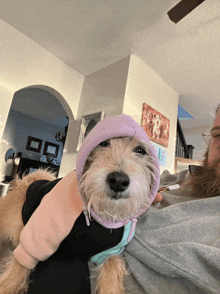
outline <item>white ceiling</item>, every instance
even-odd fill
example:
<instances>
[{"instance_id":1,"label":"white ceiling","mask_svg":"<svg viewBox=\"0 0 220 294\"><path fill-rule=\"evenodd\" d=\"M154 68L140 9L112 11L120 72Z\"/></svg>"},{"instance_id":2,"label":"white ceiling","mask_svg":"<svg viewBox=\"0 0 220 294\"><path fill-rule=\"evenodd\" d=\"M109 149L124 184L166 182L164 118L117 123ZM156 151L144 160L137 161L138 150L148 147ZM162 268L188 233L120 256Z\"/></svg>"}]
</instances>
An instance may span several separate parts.
<instances>
[{"instance_id":1,"label":"white ceiling","mask_svg":"<svg viewBox=\"0 0 220 294\"><path fill-rule=\"evenodd\" d=\"M212 125L214 111L220 99L220 0L207 0L194 10L177 24L172 23L167 15L168 11L180 1L178 0L41 0L0 0L0 18L26 35L76 70L84 75L88 75L133 53L138 55L162 77L180 96L180 105L186 109L196 119L180 122L185 129L206 127Z\"/></svg>"}]
</instances>

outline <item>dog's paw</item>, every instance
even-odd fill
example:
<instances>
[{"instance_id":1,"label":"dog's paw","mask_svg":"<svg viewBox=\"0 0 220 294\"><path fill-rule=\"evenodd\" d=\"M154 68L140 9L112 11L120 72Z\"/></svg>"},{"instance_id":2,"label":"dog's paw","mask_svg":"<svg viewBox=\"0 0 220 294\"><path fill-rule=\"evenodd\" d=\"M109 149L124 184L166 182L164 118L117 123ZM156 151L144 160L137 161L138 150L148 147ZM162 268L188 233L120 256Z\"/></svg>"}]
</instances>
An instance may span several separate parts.
<instances>
[{"instance_id":1,"label":"dog's paw","mask_svg":"<svg viewBox=\"0 0 220 294\"><path fill-rule=\"evenodd\" d=\"M23 294L27 293L29 276L31 271L21 266L14 257L12 252L11 251L9 255L7 258L7 262L6 262L1 270L0 281L0 294Z\"/></svg>"}]
</instances>

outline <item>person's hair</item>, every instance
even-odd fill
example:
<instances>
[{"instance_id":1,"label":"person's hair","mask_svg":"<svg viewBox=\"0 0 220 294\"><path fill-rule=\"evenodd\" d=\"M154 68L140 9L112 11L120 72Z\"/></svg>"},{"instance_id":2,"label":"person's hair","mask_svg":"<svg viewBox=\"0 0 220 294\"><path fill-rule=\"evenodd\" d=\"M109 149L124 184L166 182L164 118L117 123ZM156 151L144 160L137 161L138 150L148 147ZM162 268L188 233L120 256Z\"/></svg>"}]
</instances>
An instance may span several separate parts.
<instances>
[{"instance_id":1,"label":"person's hair","mask_svg":"<svg viewBox=\"0 0 220 294\"><path fill-rule=\"evenodd\" d=\"M219 103L216 109L216 114L217 114L220 108L220 104Z\"/></svg>"}]
</instances>

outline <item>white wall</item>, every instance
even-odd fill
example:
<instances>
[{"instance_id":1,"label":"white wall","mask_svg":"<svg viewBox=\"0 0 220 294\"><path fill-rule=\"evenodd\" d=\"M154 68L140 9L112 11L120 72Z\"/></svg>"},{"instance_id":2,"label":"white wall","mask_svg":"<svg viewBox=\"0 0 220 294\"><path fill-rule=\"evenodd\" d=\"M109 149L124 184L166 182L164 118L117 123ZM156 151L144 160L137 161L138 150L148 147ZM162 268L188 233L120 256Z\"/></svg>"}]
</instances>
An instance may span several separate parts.
<instances>
[{"instance_id":1,"label":"white wall","mask_svg":"<svg viewBox=\"0 0 220 294\"><path fill-rule=\"evenodd\" d=\"M144 101L170 119L171 123L169 148L167 150L167 167L172 173L174 164L174 159L178 95L145 63L137 56L133 55L126 58L92 74L84 78L83 76L26 36L4 22L0 19L0 32L1 36L0 57L0 73L1 77L0 84L0 139L4 130L11 103L15 92L23 88L31 86L45 88L57 97L66 111L69 118L69 125L59 176L63 176L75 168L76 150L78 139L81 116L99 111L104 111L106 117L123 113L130 115L140 124L141 120L142 105ZM0 148L0 164L4 158Z\"/></svg>"},{"instance_id":2,"label":"white wall","mask_svg":"<svg viewBox=\"0 0 220 294\"><path fill-rule=\"evenodd\" d=\"M124 98L127 78L130 56L125 58L100 70L85 77L83 87L76 119L80 119L82 115L84 115L99 111L105 111L105 117L121 114L122 112Z\"/></svg>"},{"instance_id":3,"label":"white wall","mask_svg":"<svg viewBox=\"0 0 220 294\"><path fill-rule=\"evenodd\" d=\"M167 157L166 166L160 166L161 174L164 169L168 169L172 174L174 171L175 143L176 137L176 128L177 120L178 102L179 96L170 86L165 83L157 73L144 62L141 58L136 55L131 55L124 102L123 113L129 115L139 124L141 124L142 111L143 103L146 103L158 111L170 120L170 127L169 144L167 148L159 145L157 145L166 150L167 150Z\"/></svg>"},{"instance_id":4,"label":"white wall","mask_svg":"<svg viewBox=\"0 0 220 294\"><path fill-rule=\"evenodd\" d=\"M11 97L12 93L2 86L1 85L1 78L0 80L0 142L2 141L3 131L4 133L5 126L7 119L11 104L12 100Z\"/></svg>"},{"instance_id":5,"label":"white wall","mask_svg":"<svg viewBox=\"0 0 220 294\"><path fill-rule=\"evenodd\" d=\"M2 137L11 103L15 92L25 87L35 85L48 86L53 93L53 89L60 94L63 99L60 103L62 104L70 120L66 143L69 141L69 134L75 131L74 126L74 117L76 117L84 78L84 76L80 74L69 66L64 63L32 40L0 19L0 33L1 37L0 56L0 112L0 140ZM66 147L63 156L64 162L66 155L68 164L73 159L72 150ZM61 165L60 173L65 174L71 170L72 166L70 164L66 165ZM0 165L3 158L0 146Z\"/></svg>"},{"instance_id":6,"label":"white wall","mask_svg":"<svg viewBox=\"0 0 220 294\"><path fill-rule=\"evenodd\" d=\"M72 122L72 126L73 132L69 134L70 140L65 144L65 148L68 148L74 156L73 164L73 168L75 168L76 156L77 155L76 150L79 137L80 125L82 116L100 111L104 111L104 118L122 113L125 91L126 83L127 79L128 67L130 58L129 56L115 63L85 77L85 81L84 82L78 110L75 122ZM62 165L69 165L70 161L68 160L68 156L66 156L65 159L62 159Z\"/></svg>"}]
</instances>

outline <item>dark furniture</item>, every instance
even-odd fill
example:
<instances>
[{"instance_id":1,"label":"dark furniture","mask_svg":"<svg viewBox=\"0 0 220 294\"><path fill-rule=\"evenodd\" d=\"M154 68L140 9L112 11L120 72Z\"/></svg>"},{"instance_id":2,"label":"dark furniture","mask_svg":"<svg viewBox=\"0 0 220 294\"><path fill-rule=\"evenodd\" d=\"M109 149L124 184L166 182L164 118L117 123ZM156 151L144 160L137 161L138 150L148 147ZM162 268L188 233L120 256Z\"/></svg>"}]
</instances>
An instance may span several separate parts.
<instances>
[{"instance_id":1,"label":"dark furniture","mask_svg":"<svg viewBox=\"0 0 220 294\"><path fill-rule=\"evenodd\" d=\"M19 174L20 177L23 173L28 174L30 168L37 169L43 168L44 169L48 168L48 170L54 172L57 178L60 166L43 162L38 161L30 159L24 158L20 158L20 163L18 167L17 174Z\"/></svg>"}]
</instances>

